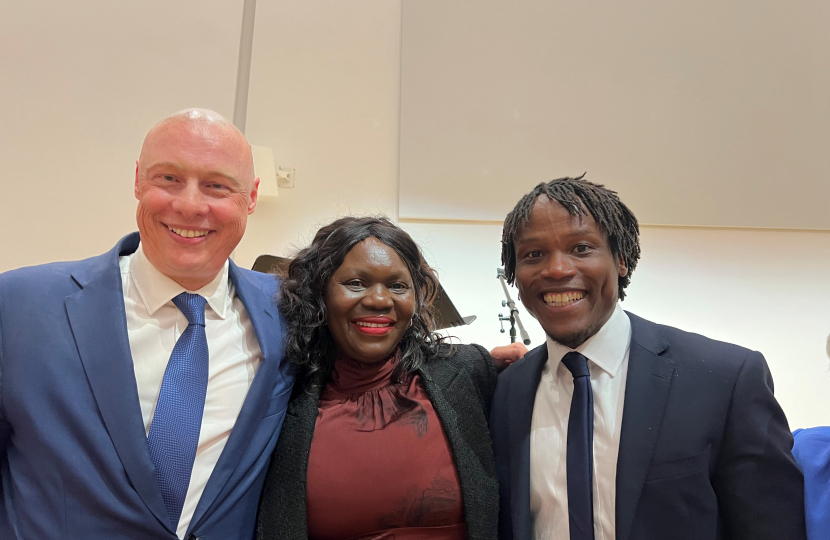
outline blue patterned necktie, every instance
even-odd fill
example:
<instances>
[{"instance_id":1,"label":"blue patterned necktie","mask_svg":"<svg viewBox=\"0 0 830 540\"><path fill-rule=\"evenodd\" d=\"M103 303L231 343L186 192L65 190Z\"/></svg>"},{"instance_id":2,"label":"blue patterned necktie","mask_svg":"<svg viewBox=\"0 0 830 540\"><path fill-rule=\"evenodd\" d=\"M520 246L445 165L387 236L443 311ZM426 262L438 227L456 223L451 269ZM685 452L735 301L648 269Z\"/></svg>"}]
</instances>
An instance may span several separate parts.
<instances>
[{"instance_id":1,"label":"blue patterned necktie","mask_svg":"<svg viewBox=\"0 0 830 540\"><path fill-rule=\"evenodd\" d=\"M173 302L188 320L188 325L174 346L163 379L155 412L148 437L148 441L163 499L174 529L178 526L189 484L198 444L208 380L208 349L205 330L205 298L195 294L183 293L174 298Z\"/></svg>"},{"instance_id":2,"label":"blue patterned necktie","mask_svg":"<svg viewBox=\"0 0 830 540\"><path fill-rule=\"evenodd\" d=\"M587 359L580 353L572 351L563 356L562 362L573 375L574 386L569 418L567 438L567 488L570 540L594 540L593 513L593 398Z\"/></svg>"}]
</instances>

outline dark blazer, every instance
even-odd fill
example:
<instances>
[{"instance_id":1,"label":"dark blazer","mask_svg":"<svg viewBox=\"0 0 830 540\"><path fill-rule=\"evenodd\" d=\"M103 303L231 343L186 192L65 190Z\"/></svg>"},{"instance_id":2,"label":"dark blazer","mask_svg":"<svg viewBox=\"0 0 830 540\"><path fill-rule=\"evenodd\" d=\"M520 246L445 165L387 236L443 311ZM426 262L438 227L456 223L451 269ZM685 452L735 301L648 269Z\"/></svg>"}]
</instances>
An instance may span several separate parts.
<instances>
[{"instance_id":1,"label":"dark blazer","mask_svg":"<svg viewBox=\"0 0 830 540\"><path fill-rule=\"evenodd\" d=\"M790 452L793 442L784 414L774 397L772 379L761 353L653 323L630 314L632 333L616 479L616 540L801 540L805 538L803 478ZM500 539L530 540L533 532L530 505L530 430L535 394L548 353L545 343L501 373L493 403L490 425L500 486Z\"/></svg>"},{"instance_id":2,"label":"dark blazer","mask_svg":"<svg viewBox=\"0 0 830 540\"><path fill-rule=\"evenodd\" d=\"M135 251L140 240L137 233L125 237L108 253L87 260L25 268L0 274L0 500L0 537L4 540L26 539L97 540L153 540L177 538L166 512L145 434L129 342L118 257ZM219 540L252 539L264 472L280 430L293 381L282 361L282 329L273 298L278 284L274 277L241 269L231 262L229 275L254 327L263 357L226 446L209 479L189 527L188 537Z\"/></svg>"},{"instance_id":3,"label":"dark blazer","mask_svg":"<svg viewBox=\"0 0 830 540\"><path fill-rule=\"evenodd\" d=\"M430 359L419 373L424 386L449 441L460 480L468 537L472 540L493 540L497 538L498 488L487 422L487 417L497 378L493 360L483 348L477 345L459 345L451 357ZM307 465L318 409L321 386L310 394L298 383L286 414L286 419L266 479L257 526L258 540L307 539L306 485Z\"/></svg>"}]
</instances>

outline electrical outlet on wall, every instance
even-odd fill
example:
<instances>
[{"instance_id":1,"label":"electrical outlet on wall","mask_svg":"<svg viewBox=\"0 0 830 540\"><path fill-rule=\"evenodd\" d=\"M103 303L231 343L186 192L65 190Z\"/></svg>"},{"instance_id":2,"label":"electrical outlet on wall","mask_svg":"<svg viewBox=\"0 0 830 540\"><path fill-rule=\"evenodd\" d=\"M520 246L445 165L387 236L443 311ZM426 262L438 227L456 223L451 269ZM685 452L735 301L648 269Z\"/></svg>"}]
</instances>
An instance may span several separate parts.
<instances>
[{"instance_id":1,"label":"electrical outlet on wall","mask_svg":"<svg viewBox=\"0 0 830 540\"><path fill-rule=\"evenodd\" d=\"M277 179L279 187L288 188L293 188L295 184L295 168L287 168L279 167L276 173Z\"/></svg>"}]
</instances>

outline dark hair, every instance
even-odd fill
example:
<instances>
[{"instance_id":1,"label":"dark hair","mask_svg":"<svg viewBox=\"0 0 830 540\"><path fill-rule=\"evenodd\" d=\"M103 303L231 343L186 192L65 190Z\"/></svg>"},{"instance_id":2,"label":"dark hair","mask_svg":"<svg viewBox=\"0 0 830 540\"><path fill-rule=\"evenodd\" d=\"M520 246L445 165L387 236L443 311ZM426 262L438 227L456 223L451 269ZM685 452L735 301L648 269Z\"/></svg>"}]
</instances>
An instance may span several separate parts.
<instances>
[{"instance_id":1,"label":"dark hair","mask_svg":"<svg viewBox=\"0 0 830 540\"><path fill-rule=\"evenodd\" d=\"M426 262L418 246L407 233L383 217L343 217L318 230L311 244L300 251L290 264L282 282L278 298L280 309L287 322L288 329L286 355L307 381L315 380L319 383L320 379L312 376L321 372L327 375L333 370L337 352L336 345L326 324L327 312L325 301L326 288L332 276L355 245L370 237L374 237L394 250L405 264L411 276L416 300L416 307L411 326L406 330L400 342L401 360L394 375L399 378L417 370L431 357L447 355L447 347L441 347L446 338L435 333L436 324L433 309L433 302L438 290L438 281L434 271Z\"/></svg>"},{"instance_id":2,"label":"dark hair","mask_svg":"<svg viewBox=\"0 0 830 540\"><path fill-rule=\"evenodd\" d=\"M515 241L521 227L526 227L530 220L532 208L538 197L545 195L550 200L556 201L568 210L571 215L585 215L589 212L599 227L608 237L611 253L625 263L627 270L626 276L620 276L618 282L618 293L621 301L625 298L624 290L630 282L631 276L640 257L639 230L637 219L626 205L621 202L616 192L608 189L601 185L584 180L584 174L576 178L565 177L539 184L530 192L522 197L505 219L502 238L502 260L507 281L512 284L515 280L516 255L515 250Z\"/></svg>"}]
</instances>

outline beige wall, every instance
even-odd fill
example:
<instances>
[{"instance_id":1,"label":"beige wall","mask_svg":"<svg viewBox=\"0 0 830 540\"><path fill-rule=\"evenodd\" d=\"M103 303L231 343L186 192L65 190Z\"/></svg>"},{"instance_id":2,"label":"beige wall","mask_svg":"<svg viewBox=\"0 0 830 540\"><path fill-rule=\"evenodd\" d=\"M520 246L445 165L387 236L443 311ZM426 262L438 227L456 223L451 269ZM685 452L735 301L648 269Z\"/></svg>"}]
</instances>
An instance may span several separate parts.
<instances>
[{"instance_id":1,"label":"beige wall","mask_svg":"<svg viewBox=\"0 0 830 540\"><path fill-rule=\"evenodd\" d=\"M211 108L231 117L232 112L241 19L241 2L162 1L120 2L82 0L70 2L3 2L0 10L0 163L2 167L0 198L0 271L31 264L87 257L108 250L123 235L135 229L135 202L132 191L136 160L144 134L155 121L179 109L192 106Z\"/></svg>"},{"instance_id":2,"label":"beige wall","mask_svg":"<svg viewBox=\"0 0 830 540\"><path fill-rule=\"evenodd\" d=\"M830 3L825 0L728 2L717 0L630 0L623 2L580 2L540 0L405 0L403 26L400 209L402 218L503 219L512 202L541 180L583 174L620 192L643 223L657 224L830 229L830 53Z\"/></svg>"},{"instance_id":3,"label":"beige wall","mask_svg":"<svg viewBox=\"0 0 830 540\"><path fill-rule=\"evenodd\" d=\"M278 199L262 200L235 255L236 262L248 267L259 254L286 255L297 245L306 243L320 225L348 214L383 213L397 219L397 190L400 66L400 0L291 0L276 2L259 2L257 6L246 135L251 143L272 148L277 166L296 168L296 188L280 190Z\"/></svg>"}]
</instances>

